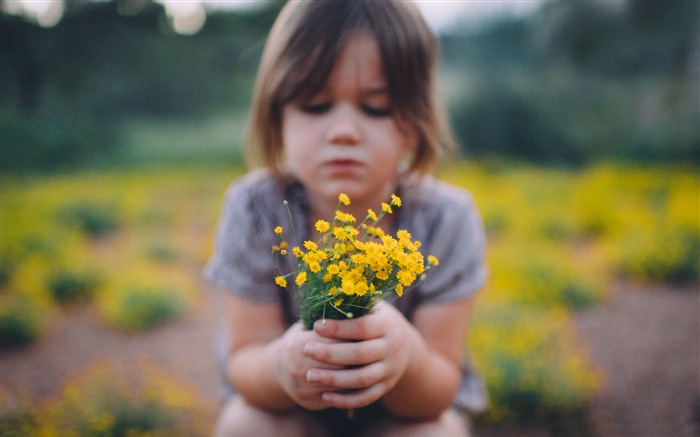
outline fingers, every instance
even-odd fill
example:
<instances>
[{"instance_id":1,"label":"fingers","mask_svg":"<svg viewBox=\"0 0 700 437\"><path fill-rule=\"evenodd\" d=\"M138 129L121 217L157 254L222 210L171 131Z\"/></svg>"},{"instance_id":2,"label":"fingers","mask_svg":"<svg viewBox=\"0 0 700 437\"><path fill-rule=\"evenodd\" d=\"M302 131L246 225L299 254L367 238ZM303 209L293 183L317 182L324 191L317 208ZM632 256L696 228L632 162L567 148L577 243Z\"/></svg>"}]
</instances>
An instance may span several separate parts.
<instances>
[{"instance_id":1,"label":"fingers","mask_svg":"<svg viewBox=\"0 0 700 437\"><path fill-rule=\"evenodd\" d=\"M382 319L368 315L356 319L346 320L331 320L329 319L317 321L314 325L314 331L320 336L342 340L366 340L382 336L384 332L384 328Z\"/></svg>"},{"instance_id":2,"label":"fingers","mask_svg":"<svg viewBox=\"0 0 700 437\"><path fill-rule=\"evenodd\" d=\"M371 386L365 389L349 392L351 393L331 392L325 392L322 396L322 400L332 407L343 409L361 408L379 400L384 395L386 391L382 384L380 383Z\"/></svg>"},{"instance_id":3,"label":"fingers","mask_svg":"<svg viewBox=\"0 0 700 437\"><path fill-rule=\"evenodd\" d=\"M385 342L379 338L361 342L329 343L312 341L305 344L303 351L305 356L315 361L327 364L341 366L353 366L369 364L383 359L386 354L386 349Z\"/></svg>"},{"instance_id":4,"label":"fingers","mask_svg":"<svg viewBox=\"0 0 700 437\"><path fill-rule=\"evenodd\" d=\"M335 390L356 389L365 389L382 381L386 375L385 367L383 363L374 363L370 365L357 368L340 370L311 369L306 373L307 381L313 384L322 385L327 387L331 387Z\"/></svg>"}]
</instances>

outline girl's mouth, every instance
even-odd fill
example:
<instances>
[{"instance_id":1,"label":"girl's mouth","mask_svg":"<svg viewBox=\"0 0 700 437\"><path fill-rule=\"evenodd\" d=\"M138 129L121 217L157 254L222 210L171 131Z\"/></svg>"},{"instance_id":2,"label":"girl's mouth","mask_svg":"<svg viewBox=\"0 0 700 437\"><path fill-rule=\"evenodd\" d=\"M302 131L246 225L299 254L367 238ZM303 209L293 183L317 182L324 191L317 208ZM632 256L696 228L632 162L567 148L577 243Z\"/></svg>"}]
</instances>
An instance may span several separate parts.
<instances>
[{"instance_id":1,"label":"girl's mouth","mask_svg":"<svg viewBox=\"0 0 700 437\"><path fill-rule=\"evenodd\" d=\"M337 174L354 173L360 168L361 164L360 162L355 160L349 159L335 159L326 162L324 166L332 173Z\"/></svg>"}]
</instances>

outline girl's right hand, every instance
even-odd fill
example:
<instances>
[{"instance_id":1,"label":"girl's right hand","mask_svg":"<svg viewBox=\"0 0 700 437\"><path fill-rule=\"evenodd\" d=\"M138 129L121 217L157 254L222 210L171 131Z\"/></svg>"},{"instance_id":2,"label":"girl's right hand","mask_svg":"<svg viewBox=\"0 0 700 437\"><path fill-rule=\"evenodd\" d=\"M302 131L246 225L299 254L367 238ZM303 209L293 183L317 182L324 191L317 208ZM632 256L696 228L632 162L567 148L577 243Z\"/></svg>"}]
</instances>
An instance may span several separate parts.
<instances>
[{"instance_id":1,"label":"girl's right hand","mask_svg":"<svg viewBox=\"0 0 700 437\"><path fill-rule=\"evenodd\" d=\"M330 407L321 397L324 392L333 391L338 389L328 386L308 383L307 374L310 369L337 369L341 367L316 361L306 356L303 351L306 344L311 341L315 342L334 343L339 341L319 336L314 330L306 331L300 323L294 323L279 340L275 368L278 381L282 388L297 404L306 409L315 411L326 409Z\"/></svg>"}]
</instances>

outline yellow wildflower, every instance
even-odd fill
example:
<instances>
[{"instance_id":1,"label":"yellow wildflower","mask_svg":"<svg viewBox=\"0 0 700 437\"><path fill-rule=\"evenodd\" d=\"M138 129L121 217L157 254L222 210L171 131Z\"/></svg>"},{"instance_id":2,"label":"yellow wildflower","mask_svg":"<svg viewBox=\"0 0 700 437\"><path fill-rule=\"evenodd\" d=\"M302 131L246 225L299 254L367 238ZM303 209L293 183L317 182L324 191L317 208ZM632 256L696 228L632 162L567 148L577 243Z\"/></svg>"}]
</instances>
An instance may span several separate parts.
<instances>
[{"instance_id":1,"label":"yellow wildflower","mask_svg":"<svg viewBox=\"0 0 700 437\"><path fill-rule=\"evenodd\" d=\"M368 214L369 218L376 222L377 220L378 222L378 218L376 214L372 209L368 209Z\"/></svg>"},{"instance_id":2,"label":"yellow wildflower","mask_svg":"<svg viewBox=\"0 0 700 437\"><path fill-rule=\"evenodd\" d=\"M411 284L415 279L415 274L407 270L402 270L397 273L397 278L402 285L407 286L411 285Z\"/></svg>"},{"instance_id":3,"label":"yellow wildflower","mask_svg":"<svg viewBox=\"0 0 700 437\"><path fill-rule=\"evenodd\" d=\"M351 224L356 222L356 218L351 214L342 212L342 211L337 210L335 214L337 220L344 223Z\"/></svg>"},{"instance_id":4,"label":"yellow wildflower","mask_svg":"<svg viewBox=\"0 0 700 437\"><path fill-rule=\"evenodd\" d=\"M392 193L390 203L382 202L379 214L367 208L367 215L358 227L352 214L336 210L333 223L320 219L313 225L321 236L315 241L306 240L301 247L292 247L283 237L274 250L284 255L289 247L297 260L298 267L294 281L298 288L300 302L309 308L301 308L301 315L305 328L310 329L313 322L321 318L349 318L365 314L371 310L377 299L391 291L401 297L425 270L423 255L417 250L421 242L411 240L411 234L406 230L400 230L393 236L386 234L377 224L385 214L393 214L393 207L401 207L402 200ZM286 288L290 275L274 277L276 284ZM350 198L343 193L339 195L338 207L350 204ZM437 258L432 256L427 259L430 266L437 265ZM284 229L279 225L274 231L281 236Z\"/></svg>"},{"instance_id":5,"label":"yellow wildflower","mask_svg":"<svg viewBox=\"0 0 700 437\"><path fill-rule=\"evenodd\" d=\"M328 231L330 229L330 225L327 221L323 220L318 220L315 225L316 230L320 233L324 233Z\"/></svg>"},{"instance_id":6,"label":"yellow wildflower","mask_svg":"<svg viewBox=\"0 0 700 437\"><path fill-rule=\"evenodd\" d=\"M439 264L439 262L438 258L432 255L429 255L428 258L428 264L431 265L438 266Z\"/></svg>"},{"instance_id":7,"label":"yellow wildflower","mask_svg":"<svg viewBox=\"0 0 700 437\"><path fill-rule=\"evenodd\" d=\"M410 243L411 236L409 232L405 230L399 230L396 235L400 242L405 245L405 244Z\"/></svg>"}]
</instances>

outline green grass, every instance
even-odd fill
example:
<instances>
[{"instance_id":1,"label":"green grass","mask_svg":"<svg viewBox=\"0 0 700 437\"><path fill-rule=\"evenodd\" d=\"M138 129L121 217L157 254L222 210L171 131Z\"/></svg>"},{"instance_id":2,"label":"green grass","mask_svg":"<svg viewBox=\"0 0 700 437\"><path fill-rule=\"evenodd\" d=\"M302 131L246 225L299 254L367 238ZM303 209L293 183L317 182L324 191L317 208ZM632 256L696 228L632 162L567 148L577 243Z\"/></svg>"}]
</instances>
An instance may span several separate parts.
<instances>
[{"instance_id":1,"label":"green grass","mask_svg":"<svg viewBox=\"0 0 700 437\"><path fill-rule=\"evenodd\" d=\"M124 146L121 156L118 160L128 165L171 164L221 162L233 164L240 164L242 160L242 139L245 130L246 114L241 112L233 112L213 115L208 118L195 120L155 119L140 118L123 122L122 131Z\"/></svg>"}]
</instances>

